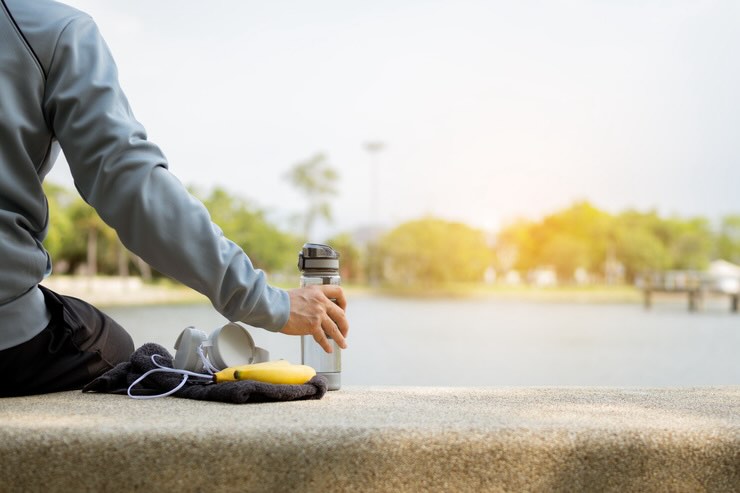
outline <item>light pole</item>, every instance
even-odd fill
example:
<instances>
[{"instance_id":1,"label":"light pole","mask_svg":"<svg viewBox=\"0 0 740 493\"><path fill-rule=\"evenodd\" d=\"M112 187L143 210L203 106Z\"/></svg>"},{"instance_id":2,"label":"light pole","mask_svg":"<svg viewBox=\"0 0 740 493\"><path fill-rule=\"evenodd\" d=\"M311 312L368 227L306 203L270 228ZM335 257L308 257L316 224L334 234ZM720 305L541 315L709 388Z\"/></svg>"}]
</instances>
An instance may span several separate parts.
<instances>
[{"instance_id":1,"label":"light pole","mask_svg":"<svg viewBox=\"0 0 740 493\"><path fill-rule=\"evenodd\" d=\"M368 250L368 271L369 281L371 285L378 285L377 247L377 240L376 236L379 230L379 186L378 173L379 175L378 156L385 148L385 144L380 141L368 141L364 145L366 151L370 154L371 162L371 178L370 217L371 221L370 228L370 235L367 246Z\"/></svg>"},{"instance_id":2,"label":"light pole","mask_svg":"<svg viewBox=\"0 0 740 493\"><path fill-rule=\"evenodd\" d=\"M385 148L385 143L378 141L369 141L364 144L366 151L370 154L371 160L371 201L370 205L371 219L371 226L376 229L378 225L378 209L379 205L378 194L378 156Z\"/></svg>"}]
</instances>

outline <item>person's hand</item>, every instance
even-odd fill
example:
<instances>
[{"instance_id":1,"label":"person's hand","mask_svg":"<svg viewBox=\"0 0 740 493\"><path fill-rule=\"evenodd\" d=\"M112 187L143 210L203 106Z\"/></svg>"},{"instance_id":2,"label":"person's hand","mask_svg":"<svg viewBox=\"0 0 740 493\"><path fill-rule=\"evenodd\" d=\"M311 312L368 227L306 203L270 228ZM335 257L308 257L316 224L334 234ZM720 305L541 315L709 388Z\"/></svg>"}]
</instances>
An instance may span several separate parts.
<instances>
[{"instance_id":1,"label":"person's hand","mask_svg":"<svg viewBox=\"0 0 740 493\"><path fill-rule=\"evenodd\" d=\"M289 335L312 335L318 344L328 353L332 353L332 347L328 338L333 339L344 350L347 346L345 339L348 333L349 325L345 315L346 300L341 287L334 285L312 285L288 291L290 299L290 318L280 332Z\"/></svg>"}]
</instances>

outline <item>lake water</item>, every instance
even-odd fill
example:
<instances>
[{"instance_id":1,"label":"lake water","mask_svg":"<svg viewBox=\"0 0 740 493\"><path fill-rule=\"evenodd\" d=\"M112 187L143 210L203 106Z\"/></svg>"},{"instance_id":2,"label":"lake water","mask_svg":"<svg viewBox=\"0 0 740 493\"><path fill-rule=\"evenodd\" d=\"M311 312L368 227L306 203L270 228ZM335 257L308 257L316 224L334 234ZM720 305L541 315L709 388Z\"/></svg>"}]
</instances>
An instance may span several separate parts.
<instances>
[{"instance_id":1,"label":"lake water","mask_svg":"<svg viewBox=\"0 0 740 493\"><path fill-rule=\"evenodd\" d=\"M481 299L455 300L416 300L367 296L349 299L348 315L351 325L348 349L343 352L342 385L491 386L701 386L740 384L740 315L729 313L726 300L710 302L703 312L689 314L683 304L657 302L650 312L635 304L600 304L550 303ZM208 305L143 306L110 308L105 310L130 331L137 346L147 342L158 342L174 353L174 341L184 327L192 325L208 333L226 322ZM255 342L271 351L271 359L285 358L295 363L300 363L299 339L258 329L251 329Z\"/></svg>"}]
</instances>

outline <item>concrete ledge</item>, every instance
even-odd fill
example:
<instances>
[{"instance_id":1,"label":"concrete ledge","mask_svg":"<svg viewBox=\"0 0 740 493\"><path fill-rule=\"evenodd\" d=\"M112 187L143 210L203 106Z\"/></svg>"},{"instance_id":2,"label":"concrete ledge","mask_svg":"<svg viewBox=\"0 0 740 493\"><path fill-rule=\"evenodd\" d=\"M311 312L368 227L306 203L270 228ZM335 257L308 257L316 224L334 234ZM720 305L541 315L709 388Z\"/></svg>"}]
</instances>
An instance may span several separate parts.
<instances>
[{"instance_id":1,"label":"concrete ledge","mask_svg":"<svg viewBox=\"0 0 740 493\"><path fill-rule=\"evenodd\" d=\"M25 398L0 399L0 491L10 491L395 491L740 491L740 387L686 389L516 388L486 389L458 388L362 388L330 393L320 401L248 405L230 405L169 398L137 402L126 397L70 392Z\"/></svg>"}]
</instances>

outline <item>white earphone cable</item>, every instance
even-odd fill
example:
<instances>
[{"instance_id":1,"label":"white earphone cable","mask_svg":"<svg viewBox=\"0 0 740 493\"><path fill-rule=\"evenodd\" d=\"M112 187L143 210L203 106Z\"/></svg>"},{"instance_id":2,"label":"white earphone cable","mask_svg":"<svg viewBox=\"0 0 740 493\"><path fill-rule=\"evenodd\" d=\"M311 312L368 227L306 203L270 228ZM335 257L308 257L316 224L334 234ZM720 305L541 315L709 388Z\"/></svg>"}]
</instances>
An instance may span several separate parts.
<instances>
[{"instance_id":1,"label":"white earphone cable","mask_svg":"<svg viewBox=\"0 0 740 493\"><path fill-rule=\"evenodd\" d=\"M198 373L182 369L176 369L164 366L156 361L156 357L163 357L157 353L151 356L152 363L157 367L146 372L138 378L128 387L127 392L128 396L134 399L150 399L168 396L180 390L187 382L190 377L206 379L203 383L210 383L213 381L212 368L215 368L207 359L203 353L202 346L198 346L198 352L204 362L208 374ZM151 374L156 372L175 373L182 375L183 379L176 387L162 394L152 395L135 395L131 393L134 386L142 381Z\"/></svg>"}]
</instances>

